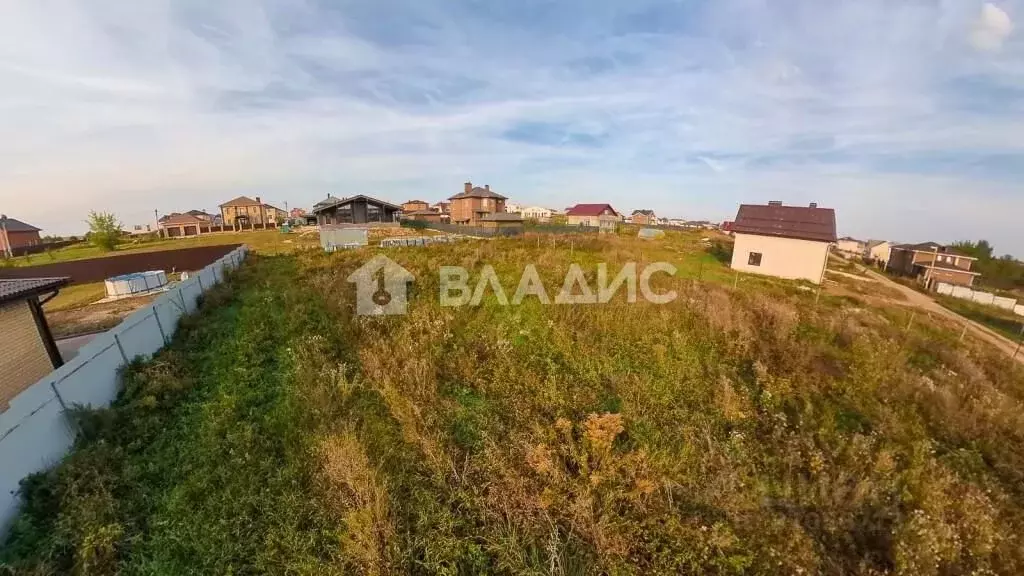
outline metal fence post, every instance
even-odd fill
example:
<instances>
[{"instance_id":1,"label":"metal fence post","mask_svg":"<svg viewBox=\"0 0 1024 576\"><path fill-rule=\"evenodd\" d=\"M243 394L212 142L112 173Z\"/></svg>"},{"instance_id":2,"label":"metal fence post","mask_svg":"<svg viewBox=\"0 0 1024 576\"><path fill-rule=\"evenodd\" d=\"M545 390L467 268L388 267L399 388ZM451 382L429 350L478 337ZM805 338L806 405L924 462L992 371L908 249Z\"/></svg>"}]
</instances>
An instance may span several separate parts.
<instances>
[{"instance_id":1,"label":"metal fence post","mask_svg":"<svg viewBox=\"0 0 1024 576\"><path fill-rule=\"evenodd\" d=\"M165 345L169 343L168 337L166 333L163 328L162 323L160 320L156 304L152 308L153 314Z\"/></svg>"},{"instance_id":2,"label":"metal fence post","mask_svg":"<svg viewBox=\"0 0 1024 576\"><path fill-rule=\"evenodd\" d=\"M120 353L125 364L128 364L129 361L124 350L119 337L117 334L114 334L113 337Z\"/></svg>"}]
</instances>

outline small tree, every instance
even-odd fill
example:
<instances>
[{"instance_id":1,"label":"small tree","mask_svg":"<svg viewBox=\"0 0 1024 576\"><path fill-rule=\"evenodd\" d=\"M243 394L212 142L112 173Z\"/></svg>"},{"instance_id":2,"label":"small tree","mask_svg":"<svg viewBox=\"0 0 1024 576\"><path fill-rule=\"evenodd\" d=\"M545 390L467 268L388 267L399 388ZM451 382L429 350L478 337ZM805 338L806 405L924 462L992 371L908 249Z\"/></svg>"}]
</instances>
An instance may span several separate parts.
<instances>
[{"instance_id":1,"label":"small tree","mask_svg":"<svg viewBox=\"0 0 1024 576\"><path fill-rule=\"evenodd\" d=\"M89 226L89 232L88 236L91 243L105 251L113 251L121 240L121 224L117 219L115 215L111 213L91 211L87 222Z\"/></svg>"}]
</instances>

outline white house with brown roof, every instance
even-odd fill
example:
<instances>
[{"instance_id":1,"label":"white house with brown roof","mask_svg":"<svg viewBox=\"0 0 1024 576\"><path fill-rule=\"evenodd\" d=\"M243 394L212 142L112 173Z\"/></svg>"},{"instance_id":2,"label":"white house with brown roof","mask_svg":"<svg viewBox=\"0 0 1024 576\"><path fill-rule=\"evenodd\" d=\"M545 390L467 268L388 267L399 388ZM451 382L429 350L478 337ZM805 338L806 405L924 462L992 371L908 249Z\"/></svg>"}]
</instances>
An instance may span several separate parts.
<instances>
[{"instance_id":1,"label":"white house with brown roof","mask_svg":"<svg viewBox=\"0 0 1024 576\"><path fill-rule=\"evenodd\" d=\"M577 226L596 227L602 232L614 232L618 223L621 221L621 215L609 204L578 204L566 210L566 216L567 224L571 226Z\"/></svg>"},{"instance_id":2,"label":"white house with brown roof","mask_svg":"<svg viewBox=\"0 0 1024 576\"><path fill-rule=\"evenodd\" d=\"M836 241L836 226L834 209L818 208L816 204L805 207L783 206L781 202L774 201L766 205L741 205L731 228L735 236L731 267L739 271L767 275L789 279L804 279L816 284L821 283L825 271L830 246Z\"/></svg>"}]
</instances>

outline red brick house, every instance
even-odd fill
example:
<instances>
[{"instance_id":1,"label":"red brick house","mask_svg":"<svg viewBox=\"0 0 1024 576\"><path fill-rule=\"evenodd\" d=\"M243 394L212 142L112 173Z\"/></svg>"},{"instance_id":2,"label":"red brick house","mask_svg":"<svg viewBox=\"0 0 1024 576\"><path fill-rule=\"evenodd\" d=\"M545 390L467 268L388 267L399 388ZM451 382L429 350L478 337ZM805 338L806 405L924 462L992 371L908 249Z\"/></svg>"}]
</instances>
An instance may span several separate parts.
<instances>
[{"instance_id":1,"label":"red brick house","mask_svg":"<svg viewBox=\"0 0 1024 576\"><path fill-rule=\"evenodd\" d=\"M472 182L465 182L464 191L449 198L451 202L450 209L450 222L458 224L476 225L480 220L489 215L499 213L504 213L506 197L491 191L489 185L482 187L473 187Z\"/></svg>"},{"instance_id":2,"label":"red brick house","mask_svg":"<svg viewBox=\"0 0 1024 576\"><path fill-rule=\"evenodd\" d=\"M972 286L974 279L981 274L970 269L977 259L958 252L951 248L935 242L927 242L918 244L904 244L891 247L887 270L898 274L914 277L927 288L931 289L940 282L961 286Z\"/></svg>"},{"instance_id":3,"label":"red brick house","mask_svg":"<svg viewBox=\"0 0 1024 576\"><path fill-rule=\"evenodd\" d=\"M0 215L0 251L4 252L9 248L13 249L40 244L41 240L39 233L41 229L13 218L8 217L4 215Z\"/></svg>"}]
</instances>

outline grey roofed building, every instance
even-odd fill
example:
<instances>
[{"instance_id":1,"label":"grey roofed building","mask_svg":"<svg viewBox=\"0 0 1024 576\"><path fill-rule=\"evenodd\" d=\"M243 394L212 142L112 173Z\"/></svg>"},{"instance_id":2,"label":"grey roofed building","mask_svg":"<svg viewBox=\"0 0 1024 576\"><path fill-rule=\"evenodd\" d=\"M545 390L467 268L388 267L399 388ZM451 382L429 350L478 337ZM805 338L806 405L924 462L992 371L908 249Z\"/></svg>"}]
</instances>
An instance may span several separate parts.
<instances>
[{"instance_id":1,"label":"grey roofed building","mask_svg":"<svg viewBox=\"0 0 1024 576\"><path fill-rule=\"evenodd\" d=\"M12 399L55 369L64 364L45 318L42 305L46 300L40 301L40 294L56 295L59 288L67 284L71 279L64 277L0 279L0 331L5 337L4 346L0 347L0 413L4 412Z\"/></svg>"},{"instance_id":2,"label":"grey roofed building","mask_svg":"<svg viewBox=\"0 0 1024 576\"><path fill-rule=\"evenodd\" d=\"M313 205L313 212L316 216L319 225L343 224L360 224L397 222L401 210L399 206L374 198L364 195L357 195L340 199L329 195L326 199Z\"/></svg>"},{"instance_id":3,"label":"grey roofed building","mask_svg":"<svg viewBox=\"0 0 1024 576\"><path fill-rule=\"evenodd\" d=\"M16 299L30 296L45 292L50 292L69 283L70 278L66 277L53 277L50 278L0 279L0 303L4 303Z\"/></svg>"}]
</instances>

